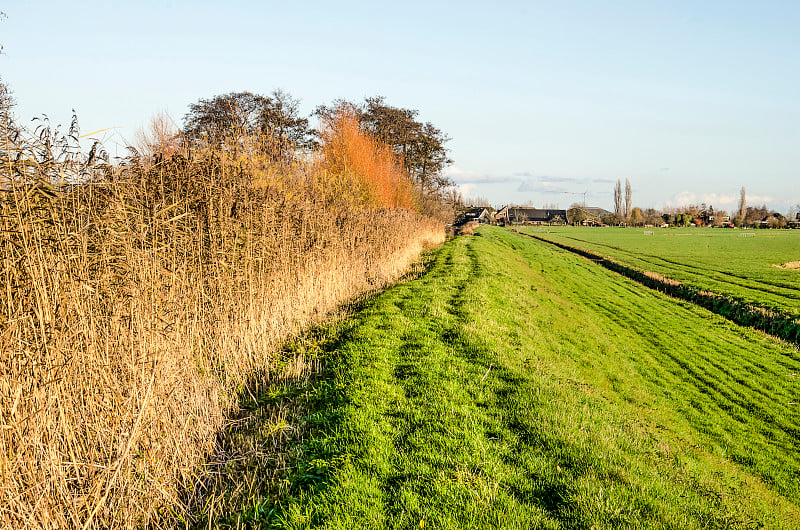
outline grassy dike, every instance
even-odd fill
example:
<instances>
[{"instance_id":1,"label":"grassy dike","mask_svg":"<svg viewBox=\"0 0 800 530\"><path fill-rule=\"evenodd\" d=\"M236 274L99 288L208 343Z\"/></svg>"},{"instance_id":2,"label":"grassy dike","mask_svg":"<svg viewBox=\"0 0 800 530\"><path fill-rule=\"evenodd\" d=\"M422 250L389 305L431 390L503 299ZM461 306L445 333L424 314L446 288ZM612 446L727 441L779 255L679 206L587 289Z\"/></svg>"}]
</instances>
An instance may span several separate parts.
<instances>
[{"instance_id":1,"label":"grassy dike","mask_svg":"<svg viewBox=\"0 0 800 530\"><path fill-rule=\"evenodd\" d=\"M363 303L353 314L307 336L302 347L306 359L318 359L322 368L307 384L286 394L303 403L302 441L296 442L279 499L263 498L216 522L221 525L248 523L283 528L758 528L791 528L800 526L800 473L798 401L800 356L794 347L735 325L700 308L647 289L579 257L530 238L495 228L482 228L476 236L455 238L428 257L427 272Z\"/></svg>"}]
</instances>

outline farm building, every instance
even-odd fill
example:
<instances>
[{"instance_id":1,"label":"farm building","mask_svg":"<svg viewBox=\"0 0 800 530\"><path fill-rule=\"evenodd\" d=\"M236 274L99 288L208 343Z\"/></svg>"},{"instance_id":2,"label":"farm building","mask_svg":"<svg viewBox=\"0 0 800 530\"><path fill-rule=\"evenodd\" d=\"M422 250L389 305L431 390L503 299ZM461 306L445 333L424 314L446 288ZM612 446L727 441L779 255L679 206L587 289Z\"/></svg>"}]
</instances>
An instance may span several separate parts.
<instances>
[{"instance_id":1,"label":"farm building","mask_svg":"<svg viewBox=\"0 0 800 530\"><path fill-rule=\"evenodd\" d=\"M549 225L556 224L566 224L567 217L566 210L554 209L539 209L531 207L527 207L505 206L495 215L496 221L508 224L529 224L540 225L545 224Z\"/></svg>"},{"instance_id":2,"label":"farm building","mask_svg":"<svg viewBox=\"0 0 800 530\"><path fill-rule=\"evenodd\" d=\"M788 226L788 221L784 215L773 211L760 219L755 221L751 225L755 228L782 228Z\"/></svg>"},{"instance_id":3,"label":"farm building","mask_svg":"<svg viewBox=\"0 0 800 530\"><path fill-rule=\"evenodd\" d=\"M466 209L459 217L459 221L455 224L461 224L472 221L477 221L483 224L491 221L489 211L486 207L473 207Z\"/></svg>"}]
</instances>

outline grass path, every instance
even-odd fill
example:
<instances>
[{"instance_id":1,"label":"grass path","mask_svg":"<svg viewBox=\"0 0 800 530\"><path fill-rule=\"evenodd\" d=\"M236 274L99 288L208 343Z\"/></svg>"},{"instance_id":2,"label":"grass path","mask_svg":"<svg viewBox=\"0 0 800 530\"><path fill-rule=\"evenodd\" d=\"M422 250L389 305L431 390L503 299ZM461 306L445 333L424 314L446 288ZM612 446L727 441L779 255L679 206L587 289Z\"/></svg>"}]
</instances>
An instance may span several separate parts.
<instances>
[{"instance_id":1,"label":"grass path","mask_svg":"<svg viewBox=\"0 0 800 530\"><path fill-rule=\"evenodd\" d=\"M302 389L306 410L302 429L308 433L295 453L284 495L255 502L216 524L248 523L283 528L758 528L800 527L800 471L798 401L800 357L796 348L733 324L704 310L651 291L565 251L505 230L484 228L479 235L452 240L431 256L427 273L375 297L354 313L307 338L307 355L319 358L325 368Z\"/></svg>"}]
</instances>

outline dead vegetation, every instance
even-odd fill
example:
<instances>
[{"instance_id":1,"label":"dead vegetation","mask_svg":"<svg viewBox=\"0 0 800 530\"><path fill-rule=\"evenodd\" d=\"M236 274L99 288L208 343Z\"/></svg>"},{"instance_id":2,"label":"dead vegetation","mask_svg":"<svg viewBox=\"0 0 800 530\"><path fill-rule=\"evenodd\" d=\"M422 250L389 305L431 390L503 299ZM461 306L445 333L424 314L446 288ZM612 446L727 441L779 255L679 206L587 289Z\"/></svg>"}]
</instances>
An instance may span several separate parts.
<instances>
[{"instance_id":1,"label":"dead vegetation","mask_svg":"<svg viewBox=\"0 0 800 530\"><path fill-rule=\"evenodd\" d=\"M800 261L790 261L792 262L788 262L781 265L773 265L773 267L791 270L800 270Z\"/></svg>"},{"instance_id":2,"label":"dead vegetation","mask_svg":"<svg viewBox=\"0 0 800 530\"><path fill-rule=\"evenodd\" d=\"M478 227L479 225L478 221L470 221L455 228L455 235L474 235L474 229Z\"/></svg>"},{"instance_id":3,"label":"dead vegetation","mask_svg":"<svg viewBox=\"0 0 800 530\"><path fill-rule=\"evenodd\" d=\"M660 283L674 287L677 287L681 285L681 282L671 278L666 277L658 273L651 271L642 271L642 274L648 278Z\"/></svg>"},{"instance_id":4,"label":"dead vegetation","mask_svg":"<svg viewBox=\"0 0 800 530\"><path fill-rule=\"evenodd\" d=\"M208 457L214 454L218 434L237 411L237 396L255 374L269 381L303 373L305 359L276 356L277 346L344 301L397 279L427 246L443 241L442 223L415 213L409 184L377 142L331 126L327 145L340 140L349 172L325 154L280 164L261 154L258 137L238 137L217 148L178 141L159 118L155 138L144 154L134 153L123 161L111 162L98 144L82 155L76 126L64 136L43 126L33 133L8 125L2 129L0 161L0 350L0 523L11 528L128 527L169 525L185 508L186 494L202 482Z\"/></svg>"}]
</instances>

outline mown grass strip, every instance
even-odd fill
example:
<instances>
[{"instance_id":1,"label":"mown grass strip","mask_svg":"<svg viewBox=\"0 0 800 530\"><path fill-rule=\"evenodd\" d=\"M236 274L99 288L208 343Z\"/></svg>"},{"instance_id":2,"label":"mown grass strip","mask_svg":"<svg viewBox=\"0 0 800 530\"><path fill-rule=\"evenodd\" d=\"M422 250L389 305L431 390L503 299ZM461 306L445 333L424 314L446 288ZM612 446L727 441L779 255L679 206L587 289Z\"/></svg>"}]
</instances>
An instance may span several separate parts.
<instances>
[{"instance_id":1,"label":"mown grass strip","mask_svg":"<svg viewBox=\"0 0 800 530\"><path fill-rule=\"evenodd\" d=\"M591 250L571 245L538 235L519 232L529 237L551 244L589 259L606 269L614 271L639 283L677 298L691 302L742 325L757 329L796 344L800 344L800 321L791 315L760 306L743 300L698 288L650 271L644 271L620 262Z\"/></svg>"}]
</instances>

